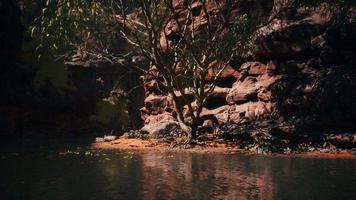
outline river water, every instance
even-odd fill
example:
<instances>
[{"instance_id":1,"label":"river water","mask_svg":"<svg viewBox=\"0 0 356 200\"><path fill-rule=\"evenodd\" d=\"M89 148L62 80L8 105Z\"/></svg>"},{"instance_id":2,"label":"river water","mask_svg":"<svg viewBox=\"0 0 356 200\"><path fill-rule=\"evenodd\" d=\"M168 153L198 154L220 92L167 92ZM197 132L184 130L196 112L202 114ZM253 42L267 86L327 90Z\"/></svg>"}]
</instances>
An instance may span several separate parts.
<instances>
[{"instance_id":1,"label":"river water","mask_svg":"<svg viewBox=\"0 0 356 200\"><path fill-rule=\"evenodd\" d=\"M96 199L100 200L111 199L185 199L239 199L243 200L254 199L284 199L288 200L319 199L351 200L356 198L356 159L332 159L289 157L258 156L215 154L179 153L151 151L142 152L131 151L91 150L89 143L70 140L26 140L0 141L0 200L8 199L63 200L72 199L85 200Z\"/></svg>"}]
</instances>

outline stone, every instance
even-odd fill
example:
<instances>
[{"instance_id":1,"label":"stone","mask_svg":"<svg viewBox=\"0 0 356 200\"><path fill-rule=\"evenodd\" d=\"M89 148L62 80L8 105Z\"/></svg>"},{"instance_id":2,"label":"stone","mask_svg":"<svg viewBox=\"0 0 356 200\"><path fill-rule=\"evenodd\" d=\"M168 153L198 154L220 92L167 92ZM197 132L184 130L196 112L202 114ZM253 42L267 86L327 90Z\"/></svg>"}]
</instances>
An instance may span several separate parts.
<instances>
[{"instance_id":1,"label":"stone","mask_svg":"<svg viewBox=\"0 0 356 200\"><path fill-rule=\"evenodd\" d=\"M105 142L104 138L100 137L96 137L95 140L95 142Z\"/></svg>"},{"instance_id":2,"label":"stone","mask_svg":"<svg viewBox=\"0 0 356 200\"><path fill-rule=\"evenodd\" d=\"M226 68L220 73L219 78L220 79L224 79L233 78L237 79L239 76L239 72L232 67L231 65L227 65L223 63L214 61L216 62L214 62L212 63L209 70L208 69L208 73L206 77L206 80L210 81L216 77L219 72L224 66Z\"/></svg>"},{"instance_id":3,"label":"stone","mask_svg":"<svg viewBox=\"0 0 356 200\"><path fill-rule=\"evenodd\" d=\"M272 95L271 91L269 91L265 88L261 88L258 92L257 96L259 100L263 101L264 102L268 102L272 100Z\"/></svg>"},{"instance_id":4,"label":"stone","mask_svg":"<svg viewBox=\"0 0 356 200\"><path fill-rule=\"evenodd\" d=\"M260 102L250 102L238 105L233 105L229 106L229 105L222 106L218 108L210 110L205 108L200 115L205 118L214 118L219 123L217 124L222 124L230 122L238 123L242 121L243 120L258 120L263 118L266 116L271 116L275 109L275 105L273 103L269 103L258 101Z\"/></svg>"},{"instance_id":5,"label":"stone","mask_svg":"<svg viewBox=\"0 0 356 200\"><path fill-rule=\"evenodd\" d=\"M311 48L311 38L315 37L321 34L323 30L330 18L329 16L323 16L320 11L314 11L298 10L298 14L306 17L296 20L286 20L276 19L269 25L260 29L256 42L255 47L252 51L252 58L259 60L271 60L275 59L282 60L286 60L306 57L313 53Z\"/></svg>"},{"instance_id":6,"label":"stone","mask_svg":"<svg viewBox=\"0 0 356 200\"><path fill-rule=\"evenodd\" d=\"M145 99L144 103L145 107L151 115L152 114L159 114L167 110L169 110L170 111L172 107L172 103L169 97L167 96L151 94Z\"/></svg>"},{"instance_id":7,"label":"stone","mask_svg":"<svg viewBox=\"0 0 356 200\"><path fill-rule=\"evenodd\" d=\"M165 112L164 113L156 115L150 115L145 119L144 123L147 124L152 124L165 122L169 121L173 121L175 120L171 113Z\"/></svg>"},{"instance_id":8,"label":"stone","mask_svg":"<svg viewBox=\"0 0 356 200\"><path fill-rule=\"evenodd\" d=\"M252 77L247 77L244 81L240 83L238 82L234 84L232 89L229 92L229 93L226 98L226 102L230 105L235 104L239 104L244 103L249 101L257 99L257 92L259 88L259 87L256 83L256 79Z\"/></svg>"},{"instance_id":9,"label":"stone","mask_svg":"<svg viewBox=\"0 0 356 200\"><path fill-rule=\"evenodd\" d=\"M142 129L141 127L141 131L146 132L149 134L149 137L154 138L159 138L164 136L168 134L170 134L170 132L178 128L179 127L178 122L174 121L168 121L164 122L161 122L150 124L145 125Z\"/></svg>"},{"instance_id":10,"label":"stone","mask_svg":"<svg viewBox=\"0 0 356 200\"><path fill-rule=\"evenodd\" d=\"M221 97L226 98L226 97L229 93L231 89L229 88L224 88L216 86L212 92L211 93L209 97L216 98Z\"/></svg>"},{"instance_id":11,"label":"stone","mask_svg":"<svg viewBox=\"0 0 356 200\"><path fill-rule=\"evenodd\" d=\"M116 138L116 136L107 135L109 136L106 135L103 137L104 141L109 142L110 141L114 141Z\"/></svg>"},{"instance_id":12,"label":"stone","mask_svg":"<svg viewBox=\"0 0 356 200\"><path fill-rule=\"evenodd\" d=\"M202 127L211 128L215 127L214 126L214 124L212 120L208 119L209 120L205 120L202 125Z\"/></svg>"},{"instance_id":13,"label":"stone","mask_svg":"<svg viewBox=\"0 0 356 200\"><path fill-rule=\"evenodd\" d=\"M267 66L262 63L258 62L255 62L251 63L251 64L249 68L249 72L248 70L249 75L256 76L261 75L267 73Z\"/></svg>"},{"instance_id":14,"label":"stone","mask_svg":"<svg viewBox=\"0 0 356 200\"><path fill-rule=\"evenodd\" d=\"M271 62L267 63L267 71L270 75L271 74L275 73L278 68L276 62L277 61L269 61Z\"/></svg>"},{"instance_id":15,"label":"stone","mask_svg":"<svg viewBox=\"0 0 356 200\"><path fill-rule=\"evenodd\" d=\"M249 120L253 120L257 121L257 120L261 119L266 116L271 116L274 110L275 110L275 106L274 104L269 102L267 103L259 101L260 102L251 102L240 105L236 105L235 108L235 112L241 113L241 116Z\"/></svg>"},{"instance_id":16,"label":"stone","mask_svg":"<svg viewBox=\"0 0 356 200\"><path fill-rule=\"evenodd\" d=\"M356 148L356 134L331 134L326 137L326 141L327 141L333 145L339 148L343 148L350 149Z\"/></svg>"},{"instance_id":17,"label":"stone","mask_svg":"<svg viewBox=\"0 0 356 200\"><path fill-rule=\"evenodd\" d=\"M261 75L257 77L256 78L256 86L260 88L265 88L269 90L270 86L283 77L280 75L276 75L264 74L262 75Z\"/></svg>"},{"instance_id":18,"label":"stone","mask_svg":"<svg viewBox=\"0 0 356 200\"><path fill-rule=\"evenodd\" d=\"M160 88L159 85L158 81L155 79L147 81L144 82L144 88L146 92L146 94L149 94L153 93L159 95L159 94L163 94L165 91Z\"/></svg>"}]
</instances>

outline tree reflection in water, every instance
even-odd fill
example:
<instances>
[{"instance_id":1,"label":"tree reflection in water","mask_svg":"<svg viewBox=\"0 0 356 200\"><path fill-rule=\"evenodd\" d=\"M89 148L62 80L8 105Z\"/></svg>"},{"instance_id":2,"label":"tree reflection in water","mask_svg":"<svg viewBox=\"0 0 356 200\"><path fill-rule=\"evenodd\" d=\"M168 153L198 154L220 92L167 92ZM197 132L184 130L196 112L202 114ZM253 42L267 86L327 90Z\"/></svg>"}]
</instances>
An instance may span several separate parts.
<instances>
[{"instance_id":1,"label":"tree reflection in water","mask_svg":"<svg viewBox=\"0 0 356 200\"><path fill-rule=\"evenodd\" d=\"M163 153L158 156L156 152L149 152L142 155L143 163L144 186L144 199L155 199L159 198L170 199L237 199L241 200L248 199L273 199L273 193L271 171L271 165L258 159L250 158L240 162L230 158L235 157L239 155L204 155L184 153L175 154L169 153Z\"/></svg>"}]
</instances>

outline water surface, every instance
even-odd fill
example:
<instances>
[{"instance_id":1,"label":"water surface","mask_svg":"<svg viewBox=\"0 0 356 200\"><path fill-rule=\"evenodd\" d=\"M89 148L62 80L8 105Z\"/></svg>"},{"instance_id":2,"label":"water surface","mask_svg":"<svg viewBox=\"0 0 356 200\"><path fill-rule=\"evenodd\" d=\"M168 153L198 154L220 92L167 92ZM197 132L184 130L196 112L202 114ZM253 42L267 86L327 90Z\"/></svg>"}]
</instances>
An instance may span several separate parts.
<instances>
[{"instance_id":1,"label":"water surface","mask_svg":"<svg viewBox=\"0 0 356 200\"><path fill-rule=\"evenodd\" d=\"M76 141L48 140L35 141L31 140L22 140L10 141L0 141L0 199L34 199L38 200L95 199L192 199L287 199L338 199L347 200L356 199L356 160L348 159L333 159L286 157L254 156L215 154L177 153L149 151L145 152L131 151L90 150L88 144Z\"/></svg>"}]
</instances>

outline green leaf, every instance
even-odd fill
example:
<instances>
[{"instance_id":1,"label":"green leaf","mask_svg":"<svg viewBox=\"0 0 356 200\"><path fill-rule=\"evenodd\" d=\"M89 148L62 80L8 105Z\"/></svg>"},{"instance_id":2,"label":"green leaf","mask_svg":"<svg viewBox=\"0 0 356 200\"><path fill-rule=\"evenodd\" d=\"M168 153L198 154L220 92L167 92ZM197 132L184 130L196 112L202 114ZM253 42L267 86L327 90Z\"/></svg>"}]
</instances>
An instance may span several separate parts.
<instances>
[{"instance_id":1,"label":"green leaf","mask_svg":"<svg viewBox=\"0 0 356 200\"><path fill-rule=\"evenodd\" d=\"M33 38L34 37L34 33L36 29L36 26L32 26L34 27L31 27L30 34L31 37Z\"/></svg>"}]
</instances>

